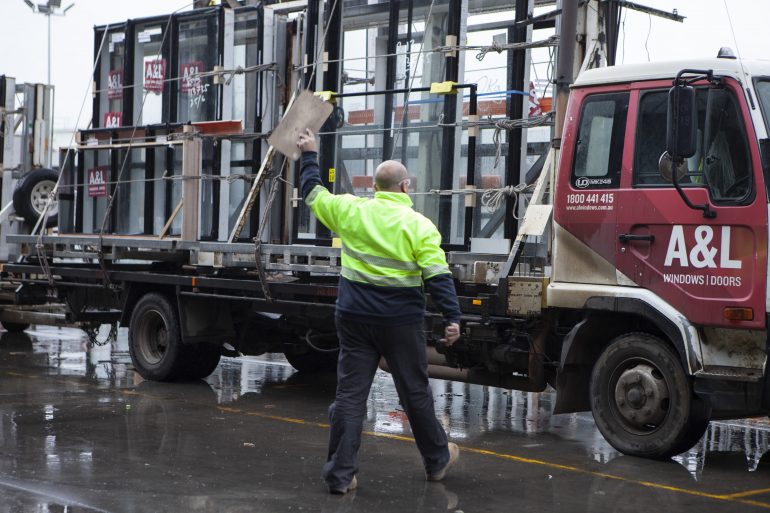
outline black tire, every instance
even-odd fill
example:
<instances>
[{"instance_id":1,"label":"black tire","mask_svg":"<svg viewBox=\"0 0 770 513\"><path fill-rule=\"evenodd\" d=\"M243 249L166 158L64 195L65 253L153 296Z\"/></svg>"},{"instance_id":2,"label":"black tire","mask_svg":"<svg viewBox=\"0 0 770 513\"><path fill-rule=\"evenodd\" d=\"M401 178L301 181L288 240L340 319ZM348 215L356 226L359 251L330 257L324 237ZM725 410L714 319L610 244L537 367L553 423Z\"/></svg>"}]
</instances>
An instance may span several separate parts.
<instances>
[{"instance_id":1,"label":"black tire","mask_svg":"<svg viewBox=\"0 0 770 513\"><path fill-rule=\"evenodd\" d=\"M704 410L695 401L690 382L675 351L657 337L644 333L633 333L620 336L611 342L594 365L591 378L591 409L598 428L610 444L624 454L642 457L663 459L687 450L699 440L705 430L710 411Z\"/></svg>"},{"instance_id":2,"label":"black tire","mask_svg":"<svg viewBox=\"0 0 770 513\"><path fill-rule=\"evenodd\" d=\"M328 352L321 352L308 348L307 352L286 352L285 356L287 360L297 371L305 373L335 372L337 364L338 351Z\"/></svg>"},{"instance_id":3,"label":"black tire","mask_svg":"<svg viewBox=\"0 0 770 513\"><path fill-rule=\"evenodd\" d=\"M173 304L166 296L156 293L148 293L139 300L132 313L129 328L129 351L135 370L145 379L156 381L173 381L184 377L184 369L188 360L182 343L178 317Z\"/></svg>"},{"instance_id":4,"label":"black tire","mask_svg":"<svg viewBox=\"0 0 770 513\"><path fill-rule=\"evenodd\" d=\"M24 218L24 223L33 228L44 208L50 194L58 181L59 173L51 169L36 169L26 173L17 183L12 198L14 208L17 214ZM58 219L58 205L55 201L49 209L45 227L53 227L57 225Z\"/></svg>"},{"instance_id":5,"label":"black tire","mask_svg":"<svg viewBox=\"0 0 770 513\"><path fill-rule=\"evenodd\" d=\"M0 334L0 350L12 352L31 352L33 349L33 344L32 340L28 334L22 332L20 333L7 332Z\"/></svg>"},{"instance_id":6,"label":"black tire","mask_svg":"<svg viewBox=\"0 0 770 513\"><path fill-rule=\"evenodd\" d=\"M5 330L10 333L20 333L26 331L30 327L30 323L17 323L4 321L0 323Z\"/></svg>"},{"instance_id":7,"label":"black tire","mask_svg":"<svg viewBox=\"0 0 770 513\"><path fill-rule=\"evenodd\" d=\"M698 443L703 437L710 423L711 411L710 404L705 400L693 394L693 399L691 405L691 413L684 437L680 443L674 450L674 454L679 454L688 451Z\"/></svg>"},{"instance_id":8,"label":"black tire","mask_svg":"<svg viewBox=\"0 0 770 513\"><path fill-rule=\"evenodd\" d=\"M184 347L185 353L185 366L180 371L180 379L191 380L199 380L207 377L215 370L219 363L222 352L220 345L212 343L202 342L188 345Z\"/></svg>"}]
</instances>

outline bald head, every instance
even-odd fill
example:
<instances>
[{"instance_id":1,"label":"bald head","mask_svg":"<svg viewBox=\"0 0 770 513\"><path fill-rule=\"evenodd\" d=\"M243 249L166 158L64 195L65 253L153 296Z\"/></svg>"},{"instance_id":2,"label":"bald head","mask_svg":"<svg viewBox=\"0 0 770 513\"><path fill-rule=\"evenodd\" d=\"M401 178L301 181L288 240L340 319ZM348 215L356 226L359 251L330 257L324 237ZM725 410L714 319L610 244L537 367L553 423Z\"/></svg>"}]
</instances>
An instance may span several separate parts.
<instances>
[{"instance_id":1,"label":"bald head","mask_svg":"<svg viewBox=\"0 0 770 513\"><path fill-rule=\"evenodd\" d=\"M403 164L394 160L387 160L380 164L375 171L374 179L377 190L385 192L405 192L406 187L402 187L402 183L408 178L407 171Z\"/></svg>"}]
</instances>

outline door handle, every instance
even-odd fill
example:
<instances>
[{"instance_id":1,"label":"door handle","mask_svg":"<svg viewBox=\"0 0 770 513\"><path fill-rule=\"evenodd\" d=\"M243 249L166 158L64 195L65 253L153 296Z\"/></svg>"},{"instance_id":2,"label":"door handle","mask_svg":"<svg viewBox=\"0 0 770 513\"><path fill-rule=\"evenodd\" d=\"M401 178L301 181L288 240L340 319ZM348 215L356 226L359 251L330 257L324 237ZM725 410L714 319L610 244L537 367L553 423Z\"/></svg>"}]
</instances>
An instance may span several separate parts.
<instances>
[{"instance_id":1,"label":"door handle","mask_svg":"<svg viewBox=\"0 0 770 513\"><path fill-rule=\"evenodd\" d=\"M655 238L654 235L642 235L624 234L620 234L618 238L620 242L624 243L629 242L635 241L654 242Z\"/></svg>"}]
</instances>

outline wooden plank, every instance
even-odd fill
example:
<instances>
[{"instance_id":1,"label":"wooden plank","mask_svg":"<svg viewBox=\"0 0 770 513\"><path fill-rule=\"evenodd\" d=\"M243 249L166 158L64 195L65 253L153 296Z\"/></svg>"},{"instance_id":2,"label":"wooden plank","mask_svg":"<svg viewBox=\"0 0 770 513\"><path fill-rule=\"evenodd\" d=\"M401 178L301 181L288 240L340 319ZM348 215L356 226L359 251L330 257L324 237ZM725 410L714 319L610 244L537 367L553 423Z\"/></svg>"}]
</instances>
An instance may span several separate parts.
<instances>
[{"instance_id":1,"label":"wooden plank","mask_svg":"<svg viewBox=\"0 0 770 513\"><path fill-rule=\"evenodd\" d=\"M183 204L183 199L180 199L174 210L161 231L158 238L163 239L169 230L174 220L182 208Z\"/></svg>"},{"instance_id":2,"label":"wooden plank","mask_svg":"<svg viewBox=\"0 0 770 513\"><path fill-rule=\"evenodd\" d=\"M193 138L184 140L182 147L182 199L183 203L182 210L182 222L181 239L194 241L198 239L199 229L199 208L200 204L199 193L201 171L202 143L200 139ZM185 132L191 133L193 127L186 125Z\"/></svg>"}]
</instances>

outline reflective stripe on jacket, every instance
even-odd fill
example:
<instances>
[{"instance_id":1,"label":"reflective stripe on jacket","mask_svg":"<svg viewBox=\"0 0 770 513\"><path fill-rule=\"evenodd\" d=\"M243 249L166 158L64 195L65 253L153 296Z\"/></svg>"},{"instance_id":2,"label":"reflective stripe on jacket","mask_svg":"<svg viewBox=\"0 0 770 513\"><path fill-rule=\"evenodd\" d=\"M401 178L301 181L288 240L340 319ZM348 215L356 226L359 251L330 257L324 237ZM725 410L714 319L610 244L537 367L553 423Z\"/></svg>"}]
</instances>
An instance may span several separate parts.
<instances>
[{"instance_id":1,"label":"reflective stripe on jacket","mask_svg":"<svg viewBox=\"0 0 770 513\"><path fill-rule=\"evenodd\" d=\"M305 201L319 221L340 236L342 243L342 264L341 275L348 280L375 286L394 287L422 287L422 282L440 274L450 274L444 251L440 248L441 237L433 222L411 208L413 203L407 194L392 192L376 192L374 198L368 199L347 194L334 195L321 185L316 185L307 196Z\"/></svg>"}]
</instances>

